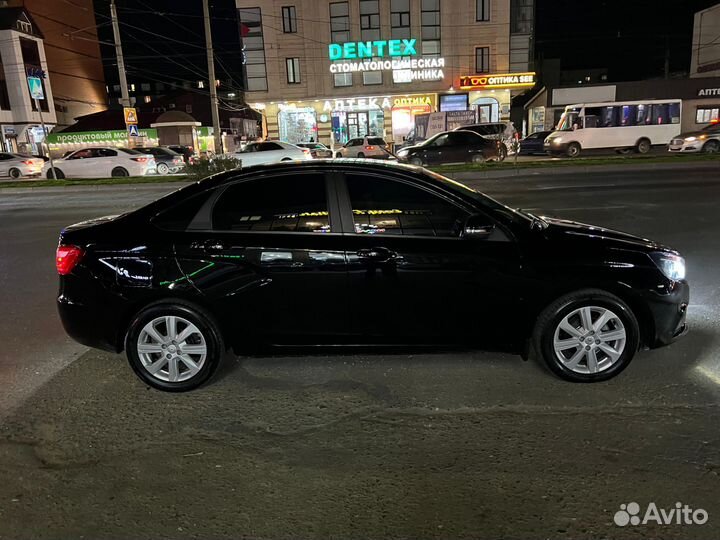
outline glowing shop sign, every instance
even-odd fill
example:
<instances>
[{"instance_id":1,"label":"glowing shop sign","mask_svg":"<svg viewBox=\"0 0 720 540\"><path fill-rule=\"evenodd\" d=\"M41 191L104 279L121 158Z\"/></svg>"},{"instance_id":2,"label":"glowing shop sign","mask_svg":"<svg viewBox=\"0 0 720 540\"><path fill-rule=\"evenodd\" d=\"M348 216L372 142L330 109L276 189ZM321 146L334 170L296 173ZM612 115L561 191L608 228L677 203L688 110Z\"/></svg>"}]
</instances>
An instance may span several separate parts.
<instances>
[{"instance_id":1,"label":"glowing shop sign","mask_svg":"<svg viewBox=\"0 0 720 540\"><path fill-rule=\"evenodd\" d=\"M466 90L492 88L508 88L531 87L535 85L535 72L526 72L522 73L481 75L460 76L460 88Z\"/></svg>"},{"instance_id":2,"label":"glowing shop sign","mask_svg":"<svg viewBox=\"0 0 720 540\"><path fill-rule=\"evenodd\" d=\"M392 71L393 75L393 82L398 83L411 82L416 80L427 81L442 80L444 76L445 58L427 58L398 59L386 60L367 60L360 62L340 62L330 64L330 72L334 74L359 72Z\"/></svg>"},{"instance_id":3,"label":"glowing shop sign","mask_svg":"<svg viewBox=\"0 0 720 540\"><path fill-rule=\"evenodd\" d=\"M350 59L375 58L403 56L412 56L417 54L415 46L416 44L416 39L397 39L395 40L383 40L360 42L351 42L340 44L330 44L328 47L329 57L331 61Z\"/></svg>"}]
</instances>

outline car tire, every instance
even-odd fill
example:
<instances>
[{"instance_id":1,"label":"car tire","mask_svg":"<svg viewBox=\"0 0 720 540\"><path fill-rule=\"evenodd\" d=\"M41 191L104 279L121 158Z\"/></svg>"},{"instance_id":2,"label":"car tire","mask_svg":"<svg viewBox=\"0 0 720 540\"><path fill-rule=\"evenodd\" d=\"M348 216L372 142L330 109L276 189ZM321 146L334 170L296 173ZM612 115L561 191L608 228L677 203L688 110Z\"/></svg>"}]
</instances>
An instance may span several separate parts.
<instances>
[{"instance_id":1,"label":"car tire","mask_svg":"<svg viewBox=\"0 0 720 540\"><path fill-rule=\"evenodd\" d=\"M359 152L357 155L357 158L365 158L365 154L363 152Z\"/></svg>"},{"instance_id":2,"label":"car tire","mask_svg":"<svg viewBox=\"0 0 720 540\"><path fill-rule=\"evenodd\" d=\"M720 150L720 142L719 142L715 140L711 140L706 142L702 149L703 153L712 153L710 154L718 153Z\"/></svg>"},{"instance_id":3,"label":"car tire","mask_svg":"<svg viewBox=\"0 0 720 540\"><path fill-rule=\"evenodd\" d=\"M580 144L576 142L573 142L569 144L565 153L567 157L571 158L575 158L579 156L581 152L581 148Z\"/></svg>"},{"instance_id":4,"label":"car tire","mask_svg":"<svg viewBox=\"0 0 720 540\"><path fill-rule=\"evenodd\" d=\"M206 383L217 370L225 351L221 334L211 317L195 307L182 303L155 304L140 312L133 320L126 335L125 348L129 364L137 376L146 384L159 390L170 392L183 392L195 389ZM189 331L187 337L182 334ZM194 352L187 352L190 347Z\"/></svg>"},{"instance_id":5,"label":"car tire","mask_svg":"<svg viewBox=\"0 0 720 540\"><path fill-rule=\"evenodd\" d=\"M413 157L408 160L409 164L417 166L423 166L423 160L417 157Z\"/></svg>"},{"instance_id":6,"label":"car tire","mask_svg":"<svg viewBox=\"0 0 720 540\"><path fill-rule=\"evenodd\" d=\"M485 159L483 155L479 154L474 154L471 159L472 164L484 164L486 160Z\"/></svg>"},{"instance_id":7,"label":"car tire","mask_svg":"<svg viewBox=\"0 0 720 540\"><path fill-rule=\"evenodd\" d=\"M64 179L65 177L64 173L59 169L56 166L55 168L48 170L47 174L46 175L47 179Z\"/></svg>"},{"instance_id":8,"label":"car tire","mask_svg":"<svg viewBox=\"0 0 720 540\"><path fill-rule=\"evenodd\" d=\"M499 147L498 150L498 161L502 162L506 159L507 155L507 148L504 143L501 142Z\"/></svg>"},{"instance_id":9,"label":"car tire","mask_svg":"<svg viewBox=\"0 0 720 540\"><path fill-rule=\"evenodd\" d=\"M125 168L121 167L115 167L111 172L111 177L128 177L129 173Z\"/></svg>"},{"instance_id":10,"label":"car tire","mask_svg":"<svg viewBox=\"0 0 720 540\"><path fill-rule=\"evenodd\" d=\"M158 174L161 175L166 175L170 172L169 166L165 163L159 163L156 169Z\"/></svg>"},{"instance_id":11,"label":"car tire","mask_svg":"<svg viewBox=\"0 0 720 540\"><path fill-rule=\"evenodd\" d=\"M22 174L20 170L14 167L10 169L8 173L10 178L14 179L18 180L17 179L21 178Z\"/></svg>"},{"instance_id":12,"label":"car tire","mask_svg":"<svg viewBox=\"0 0 720 540\"><path fill-rule=\"evenodd\" d=\"M651 149L651 141L646 138L641 138L637 143L635 147L635 152L639 154L644 154L648 153Z\"/></svg>"},{"instance_id":13,"label":"car tire","mask_svg":"<svg viewBox=\"0 0 720 540\"><path fill-rule=\"evenodd\" d=\"M280 160L281 162L285 162L292 161L292 158L288 157L285 157Z\"/></svg>"},{"instance_id":14,"label":"car tire","mask_svg":"<svg viewBox=\"0 0 720 540\"><path fill-rule=\"evenodd\" d=\"M341 158L343 157L341 152L337 152L335 155L335 158Z\"/></svg>"},{"instance_id":15,"label":"car tire","mask_svg":"<svg viewBox=\"0 0 720 540\"><path fill-rule=\"evenodd\" d=\"M617 375L629 365L639 347L640 334L638 321L629 306L618 297L605 291L594 289L585 289L563 296L552 303L538 316L532 337L532 344L535 351L553 373L568 381L588 383L607 380ZM589 324L583 322L589 317Z\"/></svg>"}]
</instances>

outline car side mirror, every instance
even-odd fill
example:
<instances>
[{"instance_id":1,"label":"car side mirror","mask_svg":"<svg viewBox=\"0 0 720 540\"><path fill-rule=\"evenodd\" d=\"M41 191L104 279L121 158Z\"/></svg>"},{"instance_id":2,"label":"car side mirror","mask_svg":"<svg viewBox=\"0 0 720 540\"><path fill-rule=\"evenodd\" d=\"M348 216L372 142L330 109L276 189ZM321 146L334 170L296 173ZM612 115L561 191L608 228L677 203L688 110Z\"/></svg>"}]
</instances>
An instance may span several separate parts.
<instances>
[{"instance_id":1,"label":"car side mirror","mask_svg":"<svg viewBox=\"0 0 720 540\"><path fill-rule=\"evenodd\" d=\"M484 240L491 236L495 229L495 224L490 222L484 215L474 214L467 219L463 227L462 238L469 239Z\"/></svg>"}]
</instances>

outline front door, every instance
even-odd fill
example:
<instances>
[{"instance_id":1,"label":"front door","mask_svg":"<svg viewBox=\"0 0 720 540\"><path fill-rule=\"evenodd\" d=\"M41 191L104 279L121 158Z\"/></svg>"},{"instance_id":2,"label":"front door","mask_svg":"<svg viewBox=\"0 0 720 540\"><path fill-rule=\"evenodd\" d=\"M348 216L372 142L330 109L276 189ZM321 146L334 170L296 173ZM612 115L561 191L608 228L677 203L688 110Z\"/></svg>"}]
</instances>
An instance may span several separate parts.
<instances>
[{"instance_id":1,"label":"front door","mask_svg":"<svg viewBox=\"0 0 720 540\"><path fill-rule=\"evenodd\" d=\"M471 240L460 237L465 221L475 211L437 191L392 177L347 174L345 186L339 189L344 220L352 220L346 239L353 332L377 341L433 342L461 338L486 342L497 335L498 323L508 324L500 314L510 311L518 304L520 296L514 282L520 267L517 246L508 233L499 228L486 240Z\"/></svg>"},{"instance_id":2,"label":"front door","mask_svg":"<svg viewBox=\"0 0 720 540\"><path fill-rule=\"evenodd\" d=\"M183 273L205 296L208 302L222 314L223 322L239 335L296 343L318 336L337 335L348 331L349 323L348 305L345 298L347 290L346 262L342 245L342 234L332 232L327 193L324 175L319 172L265 174L261 178L248 179L230 185L212 197L176 245L177 257Z\"/></svg>"}]
</instances>

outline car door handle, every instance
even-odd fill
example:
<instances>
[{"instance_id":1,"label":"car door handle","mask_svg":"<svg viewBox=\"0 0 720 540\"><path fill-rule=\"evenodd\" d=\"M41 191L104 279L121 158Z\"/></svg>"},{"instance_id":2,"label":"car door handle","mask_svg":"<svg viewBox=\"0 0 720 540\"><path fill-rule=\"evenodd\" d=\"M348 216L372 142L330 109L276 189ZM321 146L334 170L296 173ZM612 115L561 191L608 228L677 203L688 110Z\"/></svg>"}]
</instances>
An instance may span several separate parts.
<instances>
[{"instance_id":1,"label":"car door handle","mask_svg":"<svg viewBox=\"0 0 720 540\"><path fill-rule=\"evenodd\" d=\"M226 250L227 246L223 242L219 240L208 240L201 242L195 242L191 244L191 248L196 250L200 250L208 252L217 252Z\"/></svg>"},{"instance_id":2,"label":"car door handle","mask_svg":"<svg viewBox=\"0 0 720 540\"><path fill-rule=\"evenodd\" d=\"M376 262L386 262L396 258L397 254L385 248L380 247L376 248L366 248L358 250L356 253L359 258L364 259L370 260Z\"/></svg>"}]
</instances>

